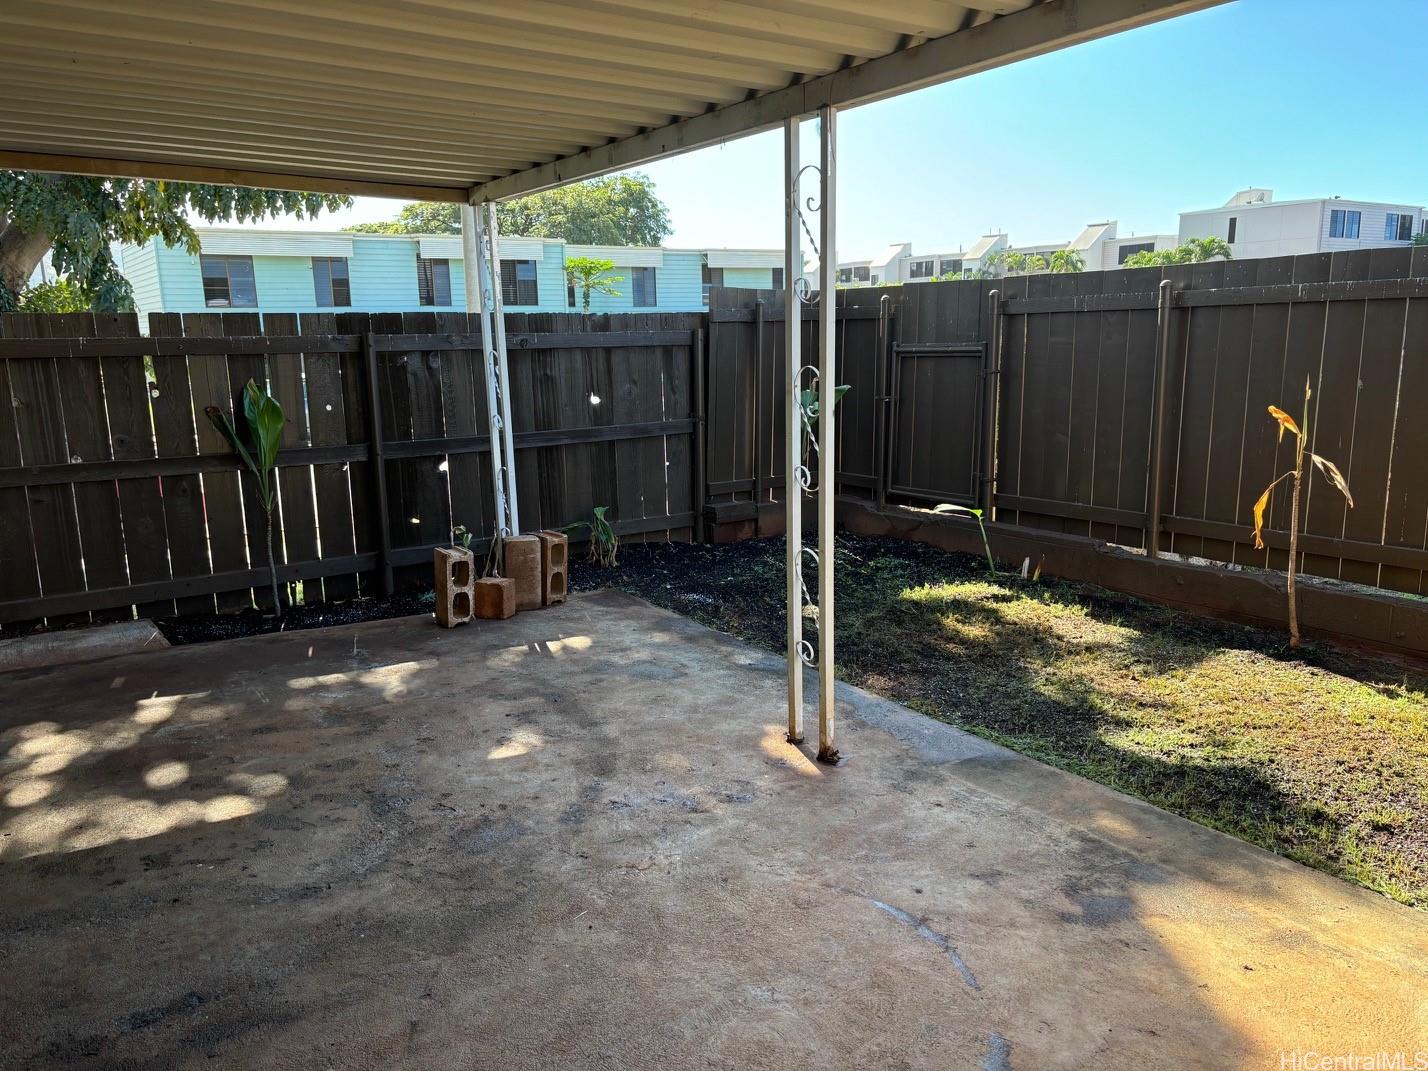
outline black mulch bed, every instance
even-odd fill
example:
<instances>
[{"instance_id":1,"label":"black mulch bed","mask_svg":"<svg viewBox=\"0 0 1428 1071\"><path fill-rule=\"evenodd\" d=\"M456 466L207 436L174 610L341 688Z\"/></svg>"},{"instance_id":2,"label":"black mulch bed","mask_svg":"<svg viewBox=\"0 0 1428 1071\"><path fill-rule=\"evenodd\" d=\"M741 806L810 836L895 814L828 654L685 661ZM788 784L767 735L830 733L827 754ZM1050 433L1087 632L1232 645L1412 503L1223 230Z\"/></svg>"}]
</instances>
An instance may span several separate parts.
<instances>
[{"instance_id":1,"label":"black mulch bed","mask_svg":"<svg viewBox=\"0 0 1428 1071\"><path fill-rule=\"evenodd\" d=\"M178 645L239 638L283 631L295 631L399 617L431 612L433 594L429 591L414 590L398 593L388 598L361 598L339 603L303 605L287 610L281 618L252 608L238 613L193 615L155 619L154 624L171 644Z\"/></svg>"}]
</instances>

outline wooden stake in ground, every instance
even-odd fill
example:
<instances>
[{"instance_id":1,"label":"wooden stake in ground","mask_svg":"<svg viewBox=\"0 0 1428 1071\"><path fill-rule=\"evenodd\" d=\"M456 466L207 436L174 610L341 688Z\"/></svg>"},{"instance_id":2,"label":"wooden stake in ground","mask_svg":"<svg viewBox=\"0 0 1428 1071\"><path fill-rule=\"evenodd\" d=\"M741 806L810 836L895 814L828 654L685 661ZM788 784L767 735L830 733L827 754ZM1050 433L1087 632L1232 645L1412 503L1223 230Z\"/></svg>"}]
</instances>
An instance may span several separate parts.
<instances>
[{"instance_id":1,"label":"wooden stake in ground","mask_svg":"<svg viewBox=\"0 0 1428 1071\"><path fill-rule=\"evenodd\" d=\"M1343 475L1334 463L1307 449L1308 439L1309 403L1312 394L1309 380L1306 376L1303 413L1300 424L1279 407L1270 404L1268 411L1278 424L1280 440L1287 430L1296 436L1294 467L1274 479L1266 488L1254 505L1254 547L1260 550L1266 549L1262 537L1264 517L1273 488L1287 478L1292 478L1292 490L1287 577L1288 611L1291 647L1298 647L1301 641L1297 616L1297 572L1301 490L1305 481L1304 462L1306 455L1345 497L1350 509L1355 504Z\"/></svg>"}]
</instances>

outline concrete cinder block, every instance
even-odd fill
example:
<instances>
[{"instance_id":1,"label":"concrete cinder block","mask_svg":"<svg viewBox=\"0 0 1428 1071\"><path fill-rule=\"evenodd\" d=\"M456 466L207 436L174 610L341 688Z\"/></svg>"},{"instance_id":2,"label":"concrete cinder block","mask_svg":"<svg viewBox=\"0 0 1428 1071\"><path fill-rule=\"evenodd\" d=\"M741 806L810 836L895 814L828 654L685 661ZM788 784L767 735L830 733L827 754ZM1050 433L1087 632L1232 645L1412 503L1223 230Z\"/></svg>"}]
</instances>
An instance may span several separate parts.
<instances>
[{"instance_id":1,"label":"concrete cinder block","mask_svg":"<svg viewBox=\"0 0 1428 1071\"><path fill-rule=\"evenodd\" d=\"M515 603L517 611L539 608L542 604L541 541L534 535L508 536L504 541L504 555L503 574L515 583Z\"/></svg>"},{"instance_id":2,"label":"concrete cinder block","mask_svg":"<svg viewBox=\"0 0 1428 1071\"><path fill-rule=\"evenodd\" d=\"M542 585L542 604L548 606L565 602L568 590L568 537L564 532L546 530L536 533L541 545Z\"/></svg>"},{"instance_id":3,"label":"concrete cinder block","mask_svg":"<svg viewBox=\"0 0 1428 1071\"><path fill-rule=\"evenodd\" d=\"M451 628L471 620L474 610L474 592L475 576L474 559L470 550L453 547L443 547L434 549L434 559L436 603L435 610L437 621L442 627Z\"/></svg>"},{"instance_id":4,"label":"concrete cinder block","mask_svg":"<svg viewBox=\"0 0 1428 1071\"><path fill-rule=\"evenodd\" d=\"M500 577L486 577L476 581L474 588L474 599L475 617L486 620L502 620L512 617L516 612L516 591L514 582L510 578Z\"/></svg>"}]
</instances>

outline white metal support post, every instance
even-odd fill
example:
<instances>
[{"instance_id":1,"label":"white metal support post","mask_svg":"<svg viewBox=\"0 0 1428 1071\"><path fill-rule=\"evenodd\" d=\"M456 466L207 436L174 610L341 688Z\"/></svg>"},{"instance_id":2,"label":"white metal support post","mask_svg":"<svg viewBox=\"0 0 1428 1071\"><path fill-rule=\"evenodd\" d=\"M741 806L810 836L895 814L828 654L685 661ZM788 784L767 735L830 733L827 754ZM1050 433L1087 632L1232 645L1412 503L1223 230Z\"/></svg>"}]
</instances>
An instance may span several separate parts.
<instances>
[{"instance_id":1,"label":"white metal support post","mask_svg":"<svg viewBox=\"0 0 1428 1071\"><path fill-rule=\"evenodd\" d=\"M507 393L503 367L504 333L496 334L492 318L500 319L498 295L493 285L488 254L488 238L484 223L484 214L468 204L461 207L465 286L468 310L479 312L483 342L483 364L491 445L491 466L495 513L495 536L516 534L512 526L514 514L513 504L514 486L514 474L506 452L506 438L503 434L503 402Z\"/></svg>"},{"instance_id":2,"label":"white metal support post","mask_svg":"<svg viewBox=\"0 0 1428 1071\"><path fill-rule=\"evenodd\" d=\"M835 557L834 536L835 468L835 404L838 376L836 347L837 271L836 232L836 110L827 104L819 109L821 190L819 272L818 468L818 585L819 761L832 764L840 758L835 741Z\"/></svg>"},{"instance_id":3,"label":"white metal support post","mask_svg":"<svg viewBox=\"0 0 1428 1071\"><path fill-rule=\"evenodd\" d=\"M511 417L510 388L500 266L498 222L495 202L486 202L483 206L485 228L488 237L493 303L492 311L496 345L496 360L498 369L503 453L507 474L507 499L510 535L520 535L516 466L516 454L513 441L513 425Z\"/></svg>"},{"instance_id":4,"label":"white metal support post","mask_svg":"<svg viewBox=\"0 0 1428 1071\"><path fill-rule=\"evenodd\" d=\"M798 744L804 741L803 718L802 581L801 577L803 481L798 476L803 463L802 452L801 374L802 370L801 339L802 299L798 285L802 272L802 263L798 189L800 173L799 118L785 120L785 258L784 275L786 427L785 496L787 659L788 742Z\"/></svg>"}]
</instances>

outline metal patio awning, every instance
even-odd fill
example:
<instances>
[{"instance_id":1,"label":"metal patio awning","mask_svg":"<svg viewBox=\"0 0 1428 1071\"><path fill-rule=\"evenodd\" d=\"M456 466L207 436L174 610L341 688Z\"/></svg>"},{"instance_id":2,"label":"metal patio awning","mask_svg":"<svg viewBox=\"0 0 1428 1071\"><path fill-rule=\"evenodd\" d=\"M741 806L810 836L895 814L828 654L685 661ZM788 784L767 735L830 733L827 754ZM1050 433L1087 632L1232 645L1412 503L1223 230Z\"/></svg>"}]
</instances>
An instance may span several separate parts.
<instances>
[{"instance_id":1,"label":"metal patio awning","mask_svg":"<svg viewBox=\"0 0 1428 1071\"><path fill-rule=\"evenodd\" d=\"M875 100L1222 2L1216 0L388 0L8 0L0 10L0 168L175 179L450 201L499 199L596 175L779 125L790 116Z\"/></svg>"}]
</instances>

